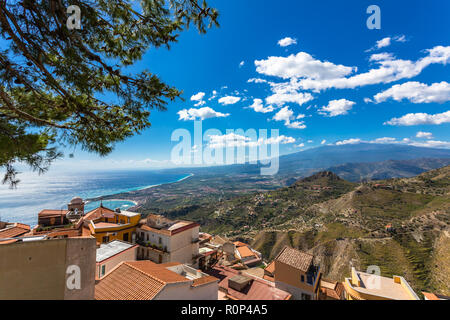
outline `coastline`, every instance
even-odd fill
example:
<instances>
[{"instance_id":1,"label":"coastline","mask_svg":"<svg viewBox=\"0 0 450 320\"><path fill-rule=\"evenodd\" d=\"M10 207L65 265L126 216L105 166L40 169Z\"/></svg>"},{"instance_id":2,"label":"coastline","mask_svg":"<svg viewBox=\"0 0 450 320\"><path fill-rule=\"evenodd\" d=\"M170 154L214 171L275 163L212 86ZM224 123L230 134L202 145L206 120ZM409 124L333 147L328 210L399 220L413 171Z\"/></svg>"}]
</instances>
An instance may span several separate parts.
<instances>
[{"instance_id":1,"label":"coastline","mask_svg":"<svg viewBox=\"0 0 450 320\"><path fill-rule=\"evenodd\" d=\"M137 189L124 192L122 192L110 195L103 195L98 197L87 199L86 198L87 203L93 202L97 202L102 200L107 201L126 201L131 202L135 204L134 206L129 208L129 210L132 210L140 205L139 201L137 201L129 199L117 199L115 198L111 199L107 197L112 197L116 195L120 195L127 194L138 191L141 191L161 186L166 185L168 185L184 181L194 176L194 175L195 174L191 173L190 174L186 176L175 181L164 183L157 184L143 187Z\"/></svg>"}]
</instances>

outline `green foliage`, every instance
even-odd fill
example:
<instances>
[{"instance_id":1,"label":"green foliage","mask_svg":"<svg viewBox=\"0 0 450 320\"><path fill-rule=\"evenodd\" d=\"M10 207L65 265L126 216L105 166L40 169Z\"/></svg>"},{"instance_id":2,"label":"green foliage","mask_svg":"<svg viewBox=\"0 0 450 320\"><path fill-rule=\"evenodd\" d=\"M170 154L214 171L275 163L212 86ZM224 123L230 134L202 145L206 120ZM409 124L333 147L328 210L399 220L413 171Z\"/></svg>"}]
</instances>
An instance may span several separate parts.
<instances>
[{"instance_id":1,"label":"green foliage","mask_svg":"<svg viewBox=\"0 0 450 320\"><path fill-rule=\"evenodd\" d=\"M139 133L150 126L149 118L151 109L165 110L168 102L180 96L181 92L161 81L158 76L146 70L136 74L128 74L121 68L131 65L140 59L150 47L167 47L176 42L180 32L194 24L201 34L217 23L218 12L199 0L141 0L139 5L129 0L98 0L94 1L58 0L0 0L0 39L6 43L7 48L0 49L0 166L8 170L3 182L17 183L13 166L14 162L26 162L34 169L44 172L53 160L62 155L55 150L58 145L79 145L82 149L104 155L110 153L116 143ZM68 18L67 9L68 5L77 5L81 10L81 30L69 30L66 25Z\"/></svg>"}]
</instances>

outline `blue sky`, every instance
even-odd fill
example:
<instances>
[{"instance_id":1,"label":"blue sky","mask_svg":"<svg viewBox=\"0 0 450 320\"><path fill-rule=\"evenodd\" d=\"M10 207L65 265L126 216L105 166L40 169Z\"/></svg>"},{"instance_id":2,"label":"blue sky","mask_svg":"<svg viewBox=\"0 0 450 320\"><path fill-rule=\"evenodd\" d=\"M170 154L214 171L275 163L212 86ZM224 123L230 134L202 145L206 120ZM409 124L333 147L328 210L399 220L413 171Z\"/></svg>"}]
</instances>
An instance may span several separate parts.
<instances>
[{"instance_id":1,"label":"blue sky","mask_svg":"<svg viewBox=\"0 0 450 320\"><path fill-rule=\"evenodd\" d=\"M181 127L193 132L195 117L204 117L203 129L216 128L225 133L225 129L278 129L283 138L280 150L282 154L299 151L324 144L356 143L360 141L399 143L450 148L450 40L450 1L306 1L216 0L209 3L220 11L220 28L214 28L202 36L193 28L181 34L178 43L173 44L171 49L152 49L131 70L136 71L146 69L157 74L166 82L184 91L182 100L169 104L166 112L151 112L152 127L141 134L117 145L114 152L104 158L75 149L75 158L59 161L56 167L79 166L85 168L114 168L137 167L155 168L169 166L170 153L176 143L171 141L171 133ZM381 8L381 30L369 30L365 24L369 16L365 10L374 3ZM68 149L66 155L74 150Z\"/></svg>"}]
</instances>

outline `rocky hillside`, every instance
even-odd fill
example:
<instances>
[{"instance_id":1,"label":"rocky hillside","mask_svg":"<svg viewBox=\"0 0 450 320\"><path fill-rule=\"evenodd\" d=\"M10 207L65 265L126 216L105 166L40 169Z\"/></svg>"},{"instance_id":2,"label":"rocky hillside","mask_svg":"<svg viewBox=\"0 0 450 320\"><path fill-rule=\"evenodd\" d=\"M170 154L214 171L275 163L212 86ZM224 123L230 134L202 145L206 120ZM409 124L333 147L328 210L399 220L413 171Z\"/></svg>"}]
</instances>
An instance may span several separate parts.
<instances>
[{"instance_id":1,"label":"rocky hillside","mask_svg":"<svg viewBox=\"0 0 450 320\"><path fill-rule=\"evenodd\" d=\"M329 171L321 172L296 182L289 187L240 197L195 208L180 215L178 211L166 212L171 217L185 218L201 222L203 230L222 234L251 242L254 248L262 252L265 260L270 262L285 244L314 253L326 276L339 281L349 274L350 264L364 271L369 265L379 265L384 276L399 275L404 276L418 292L425 290L450 295L449 269L450 261L450 167L445 167L410 178L400 178L360 184L356 184L346 181Z\"/></svg>"}]
</instances>

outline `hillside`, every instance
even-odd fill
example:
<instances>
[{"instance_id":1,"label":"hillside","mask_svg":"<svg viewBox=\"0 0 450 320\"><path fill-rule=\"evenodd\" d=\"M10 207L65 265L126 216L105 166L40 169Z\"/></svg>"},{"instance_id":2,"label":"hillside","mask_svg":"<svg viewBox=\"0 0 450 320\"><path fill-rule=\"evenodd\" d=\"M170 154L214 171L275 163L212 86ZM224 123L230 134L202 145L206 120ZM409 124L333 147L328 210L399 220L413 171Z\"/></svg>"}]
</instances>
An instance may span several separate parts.
<instances>
[{"instance_id":1,"label":"hillside","mask_svg":"<svg viewBox=\"0 0 450 320\"><path fill-rule=\"evenodd\" d=\"M400 178L361 184L356 184L346 181L329 171L321 172L295 182L292 186L217 202L182 212L176 211L166 211L167 216L194 220L201 223L203 230L251 242L254 248L262 252L265 259L269 262L286 245L313 252L320 263L326 276L336 280L341 280L349 274L350 263L364 271L369 265L379 265L383 275L390 276L396 274L404 276L417 291L423 290L434 291L444 294L450 294L450 286L448 281L450 253L450 166L439 169L430 171L412 178ZM388 224L392 224L392 231L385 228Z\"/></svg>"},{"instance_id":2,"label":"hillside","mask_svg":"<svg viewBox=\"0 0 450 320\"><path fill-rule=\"evenodd\" d=\"M333 172L342 178L349 181L358 182L366 180L380 180L392 178L406 178L413 177L427 171L450 165L450 158L443 159L435 158L420 158L422 159L402 160L391 160L379 162L357 163L349 163L328 168L328 170Z\"/></svg>"}]
</instances>

